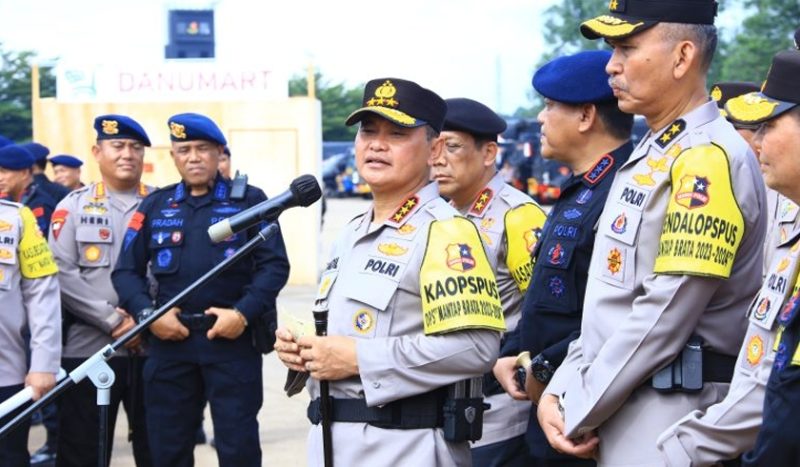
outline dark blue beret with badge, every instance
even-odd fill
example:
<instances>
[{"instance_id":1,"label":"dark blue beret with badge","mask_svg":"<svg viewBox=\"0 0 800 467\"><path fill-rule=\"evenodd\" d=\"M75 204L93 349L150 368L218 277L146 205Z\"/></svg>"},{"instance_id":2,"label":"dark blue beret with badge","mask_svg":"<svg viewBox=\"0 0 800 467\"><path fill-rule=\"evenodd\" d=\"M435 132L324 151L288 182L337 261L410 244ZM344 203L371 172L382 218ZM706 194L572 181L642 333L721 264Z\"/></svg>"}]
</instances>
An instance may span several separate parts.
<instances>
[{"instance_id":1,"label":"dark blue beret with badge","mask_svg":"<svg viewBox=\"0 0 800 467\"><path fill-rule=\"evenodd\" d=\"M34 165L35 160L32 154L20 145L13 144L0 148L0 167L11 170L20 170L29 169Z\"/></svg>"},{"instance_id":2,"label":"dark blue beret with badge","mask_svg":"<svg viewBox=\"0 0 800 467\"><path fill-rule=\"evenodd\" d=\"M637 34L661 22L689 24L705 24L712 25L717 12L718 5L715 0L610 0L608 13L581 23L580 31L585 38L592 40L600 38L611 39L620 39Z\"/></svg>"},{"instance_id":3,"label":"dark blue beret with badge","mask_svg":"<svg viewBox=\"0 0 800 467\"><path fill-rule=\"evenodd\" d=\"M483 139L491 139L496 140L498 134L503 133L507 127L506 121L499 116L487 106L474 100L466 98L452 98L445 100L447 106L447 110L443 126L443 131L458 131L468 133L476 137Z\"/></svg>"},{"instance_id":4,"label":"dark blue beret with badge","mask_svg":"<svg viewBox=\"0 0 800 467\"><path fill-rule=\"evenodd\" d=\"M779 51L774 57L766 79L760 92L749 93L729 100L724 108L730 117L742 122L751 123L760 123L777 117L800 104L800 85L797 78L800 74L800 51L796 50Z\"/></svg>"},{"instance_id":5,"label":"dark blue beret with badge","mask_svg":"<svg viewBox=\"0 0 800 467\"><path fill-rule=\"evenodd\" d=\"M33 156L34 161L41 161L45 159L50 154L49 148L39 143L33 142L32 142L19 145Z\"/></svg>"},{"instance_id":6,"label":"dark blue beret with badge","mask_svg":"<svg viewBox=\"0 0 800 467\"><path fill-rule=\"evenodd\" d=\"M614 100L613 92L608 82L610 76L606 73L605 68L611 57L611 52L603 50L581 52L557 58L549 62L536 71L533 77L532 84L536 91L546 98L559 102L570 104L576 104L595 103Z\"/></svg>"},{"instance_id":7,"label":"dark blue beret with badge","mask_svg":"<svg viewBox=\"0 0 800 467\"><path fill-rule=\"evenodd\" d=\"M362 107L350 114L345 123L349 126L359 122L368 114L376 114L400 126L412 128L428 124L437 131L441 131L447 109L445 101L434 92L424 88L411 81L394 78L381 78L371 80L366 84L363 96Z\"/></svg>"},{"instance_id":8,"label":"dark blue beret with badge","mask_svg":"<svg viewBox=\"0 0 800 467\"><path fill-rule=\"evenodd\" d=\"M146 146L151 146L151 143L143 127L137 122L131 118L123 115L111 114L97 116L94 121L94 128L97 133L97 140L118 139L131 139L139 141Z\"/></svg>"},{"instance_id":9,"label":"dark blue beret with badge","mask_svg":"<svg viewBox=\"0 0 800 467\"><path fill-rule=\"evenodd\" d=\"M181 113L173 116L169 118L168 123L171 141L178 142L201 140L210 141L223 146L227 146L227 140L217 125L209 118L203 115L192 113Z\"/></svg>"},{"instance_id":10,"label":"dark blue beret with badge","mask_svg":"<svg viewBox=\"0 0 800 467\"><path fill-rule=\"evenodd\" d=\"M72 168L78 168L83 165L83 161L75 157L70 155L63 154L55 156L49 158L49 160L54 167L60 165Z\"/></svg>"},{"instance_id":11,"label":"dark blue beret with badge","mask_svg":"<svg viewBox=\"0 0 800 467\"><path fill-rule=\"evenodd\" d=\"M13 144L15 143L10 139L2 135L0 135L0 148Z\"/></svg>"}]
</instances>

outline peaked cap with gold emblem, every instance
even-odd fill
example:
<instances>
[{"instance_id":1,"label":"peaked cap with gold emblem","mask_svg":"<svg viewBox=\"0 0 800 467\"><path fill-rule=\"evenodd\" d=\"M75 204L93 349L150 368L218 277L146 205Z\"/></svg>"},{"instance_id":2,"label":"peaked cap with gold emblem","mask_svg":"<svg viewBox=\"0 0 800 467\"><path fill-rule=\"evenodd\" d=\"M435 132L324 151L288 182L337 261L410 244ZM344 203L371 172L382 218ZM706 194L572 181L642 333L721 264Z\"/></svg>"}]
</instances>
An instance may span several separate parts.
<instances>
[{"instance_id":1,"label":"peaked cap with gold emblem","mask_svg":"<svg viewBox=\"0 0 800 467\"><path fill-rule=\"evenodd\" d=\"M227 140L220 129L213 120L206 116L194 113L177 114L169 118L168 123L171 141L178 142L200 140L209 141L223 146L227 146Z\"/></svg>"},{"instance_id":2,"label":"peaked cap with gold emblem","mask_svg":"<svg viewBox=\"0 0 800 467\"><path fill-rule=\"evenodd\" d=\"M369 113L378 115L400 126L412 128L428 124L436 130L441 131L447 109L445 101L435 93L411 81L395 78L381 78L371 80L365 85L362 107L350 114L345 123L350 126L361 121Z\"/></svg>"},{"instance_id":3,"label":"peaked cap with gold emblem","mask_svg":"<svg viewBox=\"0 0 800 467\"><path fill-rule=\"evenodd\" d=\"M95 118L93 126L97 133L97 140L118 139L131 139L139 141L149 147L151 143L146 132L140 124L131 118L123 115L113 114L101 115Z\"/></svg>"},{"instance_id":4,"label":"peaked cap with gold emblem","mask_svg":"<svg viewBox=\"0 0 800 467\"><path fill-rule=\"evenodd\" d=\"M760 123L774 118L800 104L800 85L797 78L800 74L800 50L788 50L777 53L774 57L766 79L760 92L749 93L730 100L726 104L725 108L730 117L743 122L752 123Z\"/></svg>"},{"instance_id":5,"label":"peaked cap with gold emblem","mask_svg":"<svg viewBox=\"0 0 800 467\"><path fill-rule=\"evenodd\" d=\"M720 82L712 85L710 94L720 110L721 115L734 125L735 128L756 129L757 125L754 125L747 122L741 122L731 117L725 109L725 105L730 99L752 92L756 92L760 89L756 83L748 82Z\"/></svg>"},{"instance_id":6,"label":"peaked cap with gold emblem","mask_svg":"<svg viewBox=\"0 0 800 467\"><path fill-rule=\"evenodd\" d=\"M580 30L583 36L591 40L602 38L618 39L627 37L643 31L660 22L665 22L689 24L713 24L717 11L718 3L714 0L609 0L609 13L581 23Z\"/></svg>"}]
</instances>

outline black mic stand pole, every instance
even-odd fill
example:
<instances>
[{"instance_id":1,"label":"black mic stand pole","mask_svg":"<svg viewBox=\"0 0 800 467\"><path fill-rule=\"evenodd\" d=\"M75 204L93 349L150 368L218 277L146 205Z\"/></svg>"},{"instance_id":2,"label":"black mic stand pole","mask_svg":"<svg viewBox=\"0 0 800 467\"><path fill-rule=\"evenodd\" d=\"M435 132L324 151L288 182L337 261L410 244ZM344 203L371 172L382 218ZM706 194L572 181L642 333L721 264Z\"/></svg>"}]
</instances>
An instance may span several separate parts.
<instances>
[{"instance_id":1,"label":"black mic stand pole","mask_svg":"<svg viewBox=\"0 0 800 467\"><path fill-rule=\"evenodd\" d=\"M325 380L319 380L320 392L320 402L321 426L323 441L323 445L324 467L333 467L332 438L332 422L331 418L332 412L329 381ZM314 319L315 329L317 336L327 336L328 316L329 310L327 300L317 300L312 311Z\"/></svg>"},{"instance_id":2,"label":"black mic stand pole","mask_svg":"<svg viewBox=\"0 0 800 467\"><path fill-rule=\"evenodd\" d=\"M106 467L107 463L106 454L108 414L108 407L110 396L110 389L115 379L114 372L106 362L121 348L144 331L155 321L172 308L179 305L194 291L209 282L226 269L276 233L279 228L277 224L271 223L232 255L221 262L155 311L147 318L139 323L120 338L104 347L86 360L52 389L16 416L0 429L0 440L27 419L36 411L88 376L98 390L97 400L100 411L100 446L99 467ZM24 400L20 405L28 401Z\"/></svg>"}]
</instances>

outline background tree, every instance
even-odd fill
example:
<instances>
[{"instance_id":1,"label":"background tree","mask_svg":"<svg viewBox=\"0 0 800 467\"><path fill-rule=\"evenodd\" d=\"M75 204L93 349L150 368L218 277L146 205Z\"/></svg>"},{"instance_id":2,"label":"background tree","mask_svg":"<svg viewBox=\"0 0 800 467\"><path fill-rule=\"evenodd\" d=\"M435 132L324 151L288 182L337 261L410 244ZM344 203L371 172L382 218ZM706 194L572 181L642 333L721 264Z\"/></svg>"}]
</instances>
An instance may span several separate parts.
<instances>
[{"instance_id":1,"label":"background tree","mask_svg":"<svg viewBox=\"0 0 800 467\"><path fill-rule=\"evenodd\" d=\"M324 80L321 73L317 72L315 76L316 97L321 101L323 141L351 141L355 138L356 127L348 127L343 124L350 113L361 106L363 84L349 89L342 83L329 83ZM289 96L295 96L307 95L307 82L305 76L296 75L289 80Z\"/></svg>"},{"instance_id":2,"label":"background tree","mask_svg":"<svg viewBox=\"0 0 800 467\"><path fill-rule=\"evenodd\" d=\"M17 142L22 142L32 139L31 93L31 67L36 56L33 51L4 51L0 43L0 133ZM55 78L50 68L40 69L40 90L42 97L55 96Z\"/></svg>"},{"instance_id":3,"label":"background tree","mask_svg":"<svg viewBox=\"0 0 800 467\"><path fill-rule=\"evenodd\" d=\"M721 60L717 57L719 68L719 78L723 81L752 81L760 84L765 78L773 57L778 51L787 49L793 46L792 36L795 30L800 24L800 2L793 0L744 0L740 2L746 11L741 30L735 30L730 42L723 47Z\"/></svg>"}]
</instances>

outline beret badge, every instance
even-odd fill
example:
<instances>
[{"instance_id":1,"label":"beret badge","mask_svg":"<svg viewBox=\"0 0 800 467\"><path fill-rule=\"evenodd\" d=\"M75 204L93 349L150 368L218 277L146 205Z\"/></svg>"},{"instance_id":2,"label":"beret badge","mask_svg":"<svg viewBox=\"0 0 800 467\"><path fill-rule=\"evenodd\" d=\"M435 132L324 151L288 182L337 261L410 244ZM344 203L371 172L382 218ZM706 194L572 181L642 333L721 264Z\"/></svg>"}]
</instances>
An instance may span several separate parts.
<instances>
[{"instance_id":1,"label":"beret badge","mask_svg":"<svg viewBox=\"0 0 800 467\"><path fill-rule=\"evenodd\" d=\"M101 123L103 133L107 135L114 135L119 133L118 122L114 120L103 120Z\"/></svg>"},{"instance_id":2,"label":"beret badge","mask_svg":"<svg viewBox=\"0 0 800 467\"><path fill-rule=\"evenodd\" d=\"M170 122L170 130L173 137L180 139L185 139L187 136L185 130L185 126L174 122Z\"/></svg>"}]
</instances>

